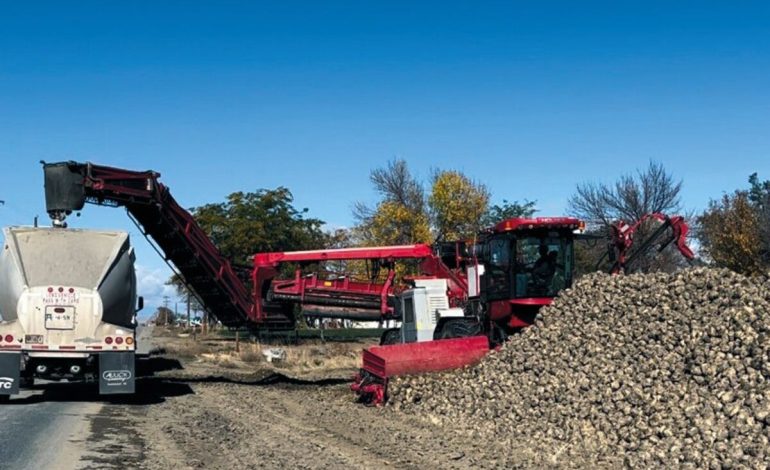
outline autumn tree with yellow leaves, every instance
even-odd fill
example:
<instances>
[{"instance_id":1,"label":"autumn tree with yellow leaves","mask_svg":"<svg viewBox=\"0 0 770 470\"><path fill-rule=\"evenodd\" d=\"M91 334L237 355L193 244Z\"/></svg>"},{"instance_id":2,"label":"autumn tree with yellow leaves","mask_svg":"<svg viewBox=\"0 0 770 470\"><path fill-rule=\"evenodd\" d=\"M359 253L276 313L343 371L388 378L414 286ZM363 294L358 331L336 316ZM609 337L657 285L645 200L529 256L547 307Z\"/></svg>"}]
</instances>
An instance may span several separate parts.
<instances>
[{"instance_id":1,"label":"autumn tree with yellow leaves","mask_svg":"<svg viewBox=\"0 0 770 470\"><path fill-rule=\"evenodd\" d=\"M484 185L473 181L459 171L448 170L444 171L435 171L432 178L431 192L428 201L435 238L451 240L469 239L475 236L482 228L485 216L489 209L490 193Z\"/></svg>"},{"instance_id":2,"label":"autumn tree with yellow leaves","mask_svg":"<svg viewBox=\"0 0 770 470\"><path fill-rule=\"evenodd\" d=\"M423 186L410 172L407 163L403 160L392 160L386 167L373 170L370 175L370 180L381 199L374 208L362 203L357 203L354 207L354 214L357 224L354 230L362 245L398 245L418 243L429 243L432 239Z\"/></svg>"},{"instance_id":3,"label":"autumn tree with yellow leaves","mask_svg":"<svg viewBox=\"0 0 770 470\"><path fill-rule=\"evenodd\" d=\"M373 170L369 178L381 199L374 207L360 203L354 205L354 216L357 222L355 232L361 245L396 245L418 243L431 243L436 240L449 240L470 239L489 223L490 213L490 192L483 184L476 182L458 170L434 170L430 179L428 193L420 181L410 171L405 160L395 159L384 167ZM523 206L514 202L515 207L523 207L529 215L534 211L534 202L527 201ZM500 206L494 206L499 212ZM511 205L505 200L506 206Z\"/></svg>"},{"instance_id":4,"label":"autumn tree with yellow leaves","mask_svg":"<svg viewBox=\"0 0 770 470\"><path fill-rule=\"evenodd\" d=\"M702 251L715 265L728 268L737 272L749 275L766 274L770 271L770 181L759 182L756 173L749 178L751 186L750 190L739 190L720 199L711 201L708 208L698 219L700 228L699 235Z\"/></svg>"}]
</instances>

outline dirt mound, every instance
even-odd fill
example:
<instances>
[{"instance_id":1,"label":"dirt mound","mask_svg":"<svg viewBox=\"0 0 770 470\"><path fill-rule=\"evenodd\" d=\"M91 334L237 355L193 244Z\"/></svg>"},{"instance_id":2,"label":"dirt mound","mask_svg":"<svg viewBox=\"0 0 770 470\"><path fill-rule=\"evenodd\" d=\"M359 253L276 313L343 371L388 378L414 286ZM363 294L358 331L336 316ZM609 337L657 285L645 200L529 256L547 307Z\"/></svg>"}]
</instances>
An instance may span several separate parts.
<instances>
[{"instance_id":1,"label":"dirt mound","mask_svg":"<svg viewBox=\"0 0 770 470\"><path fill-rule=\"evenodd\" d=\"M587 460L609 466L719 468L745 467L767 468L770 463L770 290L766 281L752 280L728 271L700 268L669 274L617 276L595 275L584 277L541 312L534 326L517 335L475 367L439 375L404 378L392 381L389 400L395 410L419 414L453 427L466 427L494 439L510 436L543 457L542 463L570 466Z\"/></svg>"}]
</instances>

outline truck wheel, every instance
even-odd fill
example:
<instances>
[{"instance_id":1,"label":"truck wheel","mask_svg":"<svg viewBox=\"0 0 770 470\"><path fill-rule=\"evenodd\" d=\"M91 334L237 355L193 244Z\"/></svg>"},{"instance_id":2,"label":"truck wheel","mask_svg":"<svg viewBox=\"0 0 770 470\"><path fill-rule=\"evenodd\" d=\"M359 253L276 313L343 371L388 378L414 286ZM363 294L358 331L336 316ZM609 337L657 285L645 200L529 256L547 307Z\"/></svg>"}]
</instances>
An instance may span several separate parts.
<instances>
[{"instance_id":1,"label":"truck wheel","mask_svg":"<svg viewBox=\"0 0 770 470\"><path fill-rule=\"evenodd\" d=\"M392 328L384 331L381 337L380 341L380 345L389 345L398 344L401 342L401 338L400 329L396 328Z\"/></svg>"},{"instance_id":2,"label":"truck wheel","mask_svg":"<svg viewBox=\"0 0 770 470\"><path fill-rule=\"evenodd\" d=\"M434 333L434 340L448 339L475 336L481 334L481 325L477 322L464 319L450 319L439 326Z\"/></svg>"}]
</instances>

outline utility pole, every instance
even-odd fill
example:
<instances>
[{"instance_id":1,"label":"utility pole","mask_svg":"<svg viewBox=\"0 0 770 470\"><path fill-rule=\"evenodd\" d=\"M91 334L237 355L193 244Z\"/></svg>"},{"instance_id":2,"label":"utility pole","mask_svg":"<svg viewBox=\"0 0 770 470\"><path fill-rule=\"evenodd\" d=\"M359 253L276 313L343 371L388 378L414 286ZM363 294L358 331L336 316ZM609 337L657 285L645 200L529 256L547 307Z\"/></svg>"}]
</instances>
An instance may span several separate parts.
<instances>
[{"instance_id":1,"label":"utility pole","mask_svg":"<svg viewBox=\"0 0 770 470\"><path fill-rule=\"evenodd\" d=\"M163 309L164 319L164 325L168 326L168 314L169 310L168 306L170 301L169 295L168 297L167 295L163 297L163 303L164 311Z\"/></svg>"}]
</instances>

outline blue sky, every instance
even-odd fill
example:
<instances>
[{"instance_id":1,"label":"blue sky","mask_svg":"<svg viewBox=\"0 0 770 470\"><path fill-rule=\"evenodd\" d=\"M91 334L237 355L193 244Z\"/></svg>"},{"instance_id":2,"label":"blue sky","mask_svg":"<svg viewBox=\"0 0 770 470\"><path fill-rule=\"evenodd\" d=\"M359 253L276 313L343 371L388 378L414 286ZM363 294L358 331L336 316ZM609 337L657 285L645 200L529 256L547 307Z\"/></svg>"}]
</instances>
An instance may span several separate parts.
<instances>
[{"instance_id":1,"label":"blue sky","mask_svg":"<svg viewBox=\"0 0 770 470\"><path fill-rule=\"evenodd\" d=\"M395 157L405 158L416 173L426 177L432 168L459 169L490 187L495 200L536 199L543 215L561 214L578 181L610 181L655 159L684 181L683 199L687 208L702 209L711 198L745 185L750 172L770 179L770 31L770 6L765 2L374 2L134 2L2 3L0 11L0 190L0 225L29 224L36 213L45 219L40 161L85 160L129 168L157 170L184 207L219 201L229 192L286 186L293 191L297 206L335 226L351 225L351 204L376 198L367 180L369 171ZM129 229L136 245L142 288L152 309L159 301L168 272L121 210L88 207L71 226Z\"/></svg>"}]
</instances>

